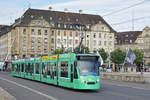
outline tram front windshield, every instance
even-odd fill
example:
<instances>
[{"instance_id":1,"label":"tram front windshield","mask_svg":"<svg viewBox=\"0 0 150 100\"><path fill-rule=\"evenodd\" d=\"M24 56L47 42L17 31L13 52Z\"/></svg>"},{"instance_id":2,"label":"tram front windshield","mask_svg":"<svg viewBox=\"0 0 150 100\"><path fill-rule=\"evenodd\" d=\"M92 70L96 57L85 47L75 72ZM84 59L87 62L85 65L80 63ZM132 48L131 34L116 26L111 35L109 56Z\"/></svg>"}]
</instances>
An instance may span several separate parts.
<instances>
[{"instance_id":1,"label":"tram front windshield","mask_svg":"<svg viewBox=\"0 0 150 100\"><path fill-rule=\"evenodd\" d=\"M77 60L78 68L79 66L80 75L83 76L91 75L98 76L99 74L99 64L97 58L98 57L81 57Z\"/></svg>"}]
</instances>

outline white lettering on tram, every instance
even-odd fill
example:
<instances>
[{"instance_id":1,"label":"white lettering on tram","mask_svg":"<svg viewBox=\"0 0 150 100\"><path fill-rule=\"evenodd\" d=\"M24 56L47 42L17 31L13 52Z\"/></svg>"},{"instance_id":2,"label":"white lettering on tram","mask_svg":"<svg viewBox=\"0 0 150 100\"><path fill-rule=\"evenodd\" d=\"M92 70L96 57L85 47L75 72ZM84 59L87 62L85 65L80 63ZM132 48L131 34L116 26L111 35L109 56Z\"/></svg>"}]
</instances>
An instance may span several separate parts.
<instances>
[{"instance_id":1,"label":"white lettering on tram","mask_svg":"<svg viewBox=\"0 0 150 100\"><path fill-rule=\"evenodd\" d=\"M28 87L20 84L13 81L8 80L0 77L0 79L8 82L14 84L18 86L29 90L33 92L43 96L49 99L54 100L59 100L57 98L50 96L46 94L42 93L38 91Z\"/></svg>"}]
</instances>

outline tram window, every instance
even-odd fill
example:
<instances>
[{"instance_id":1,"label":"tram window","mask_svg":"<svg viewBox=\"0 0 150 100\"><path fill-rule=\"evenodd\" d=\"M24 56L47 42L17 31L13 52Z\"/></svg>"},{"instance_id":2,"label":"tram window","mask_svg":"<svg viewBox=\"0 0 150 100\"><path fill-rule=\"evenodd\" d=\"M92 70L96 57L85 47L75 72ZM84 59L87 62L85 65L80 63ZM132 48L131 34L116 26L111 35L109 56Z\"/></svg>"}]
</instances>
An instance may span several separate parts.
<instances>
[{"instance_id":1,"label":"tram window","mask_svg":"<svg viewBox=\"0 0 150 100\"><path fill-rule=\"evenodd\" d=\"M50 62L48 62L47 65L47 75L50 75Z\"/></svg>"},{"instance_id":2,"label":"tram window","mask_svg":"<svg viewBox=\"0 0 150 100\"><path fill-rule=\"evenodd\" d=\"M18 63L17 66L16 72L19 72L20 70L20 65Z\"/></svg>"},{"instance_id":3,"label":"tram window","mask_svg":"<svg viewBox=\"0 0 150 100\"><path fill-rule=\"evenodd\" d=\"M30 62L28 65L28 74L30 71Z\"/></svg>"},{"instance_id":4,"label":"tram window","mask_svg":"<svg viewBox=\"0 0 150 100\"><path fill-rule=\"evenodd\" d=\"M61 77L66 77L67 79L68 75L68 62L61 62Z\"/></svg>"},{"instance_id":5,"label":"tram window","mask_svg":"<svg viewBox=\"0 0 150 100\"><path fill-rule=\"evenodd\" d=\"M39 63L36 63L36 74L39 74Z\"/></svg>"},{"instance_id":6,"label":"tram window","mask_svg":"<svg viewBox=\"0 0 150 100\"><path fill-rule=\"evenodd\" d=\"M74 78L77 79L78 79L77 70L75 66L74 68Z\"/></svg>"},{"instance_id":7,"label":"tram window","mask_svg":"<svg viewBox=\"0 0 150 100\"><path fill-rule=\"evenodd\" d=\"M56 61L54 64L54 69L55 75L56 77Z\"/></svg>"},{"instance_id":8,"label":"tram window","mask_svg":"<svg viewBox=\"0 0 150 100\"><path fill-rule=\"evenodd\" d=\"M24 64L21 64L21 72L24 72Z\"/></svg>"},{"instance_id":9,"label":"tram window","mask_svg":"<svg viewBox=\"0 0 150 100\"><path fill-rule=\"evenodd\" d=\"M33 73L34 71L34 67L33 62L31 65L30 72Z\"/></svg>"},{"instance_id":10,"label":"tram window","mask_svg":"<svg viewBox=\"0 0 150 100\"><path fill-rule=\"evenodd\" d=\"M46 64L42 63L42 74L46 73L45 72L45 65Z\"/></svg>"}]
</instances>

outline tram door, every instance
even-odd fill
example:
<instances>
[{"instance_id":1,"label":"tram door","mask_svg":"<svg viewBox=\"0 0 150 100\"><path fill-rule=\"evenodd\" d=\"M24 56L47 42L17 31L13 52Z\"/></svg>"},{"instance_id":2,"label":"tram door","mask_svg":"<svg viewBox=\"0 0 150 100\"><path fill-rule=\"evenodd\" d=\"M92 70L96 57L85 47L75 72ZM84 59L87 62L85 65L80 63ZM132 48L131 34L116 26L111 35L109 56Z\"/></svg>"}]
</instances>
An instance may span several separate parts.
<instances>
[{"instance_id":1,"label":"tram door","mask_svg":"<svg viewBox=\"0 0 150 100\"><path fill-rule=\"evenodd\" d=\"M70 81L73 82L73 66L72 63L70 68L71 68L70 72L71 70L70 74L71 72L71 77Z\"/></svg>"}]
</instances>

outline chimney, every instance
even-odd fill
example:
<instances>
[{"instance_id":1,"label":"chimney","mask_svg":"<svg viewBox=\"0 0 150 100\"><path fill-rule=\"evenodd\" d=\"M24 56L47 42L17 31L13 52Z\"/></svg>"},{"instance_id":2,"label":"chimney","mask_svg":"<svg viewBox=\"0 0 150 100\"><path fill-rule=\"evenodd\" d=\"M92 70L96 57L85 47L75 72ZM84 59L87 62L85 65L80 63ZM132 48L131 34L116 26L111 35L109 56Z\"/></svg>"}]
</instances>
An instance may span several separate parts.
<instances>
[{"instance_id":1,"label":"chimney","mask_svg":"<svg viewBox=\"0 0 150 100\"><path fill-rule=\"evenodd\" d=\"M52 9L51 5L50 7L47 8L51 11Z\"/></svg>"},{"instance_id":2,"label":"chimney","mask_svg":"<svg viewBox=\"0 0 150 100\"><path fill-rule=\"evenodd\" d=\"M68 12L68 9L66 8L63 9L65 10L63 11Z\"/></svg>"},{"instance_id":3,"label":"chimney","mask_svg":"<svg viewBox=\"0 0 150 100\"><path fill-rule=\"evenodd\" d=\"M79 13L82 14L83 10L79 10Z\"/></svg>"}]
</instances>

